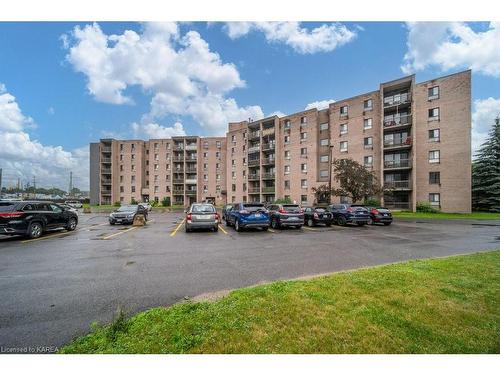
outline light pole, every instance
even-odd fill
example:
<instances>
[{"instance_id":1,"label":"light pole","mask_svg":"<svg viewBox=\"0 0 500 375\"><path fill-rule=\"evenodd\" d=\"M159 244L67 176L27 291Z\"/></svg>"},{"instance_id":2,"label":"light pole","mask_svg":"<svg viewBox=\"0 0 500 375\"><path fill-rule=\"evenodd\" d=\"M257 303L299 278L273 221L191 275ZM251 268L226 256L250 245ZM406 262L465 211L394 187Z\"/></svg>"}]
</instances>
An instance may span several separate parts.
<instances>
[{"instance_id":1,"label":"light pole","mask_svg":"<svg viewBox=\"0 0 500 375\"><path fill-rule=\"evenodd\" d=\"M328 194L329 198L329 204L333 203L332 202L332 192L331 194L332 186L332 166L333 162L332 158L333 152L333 145L329 145L329 190Z\"/></svg>"}]
</instances>

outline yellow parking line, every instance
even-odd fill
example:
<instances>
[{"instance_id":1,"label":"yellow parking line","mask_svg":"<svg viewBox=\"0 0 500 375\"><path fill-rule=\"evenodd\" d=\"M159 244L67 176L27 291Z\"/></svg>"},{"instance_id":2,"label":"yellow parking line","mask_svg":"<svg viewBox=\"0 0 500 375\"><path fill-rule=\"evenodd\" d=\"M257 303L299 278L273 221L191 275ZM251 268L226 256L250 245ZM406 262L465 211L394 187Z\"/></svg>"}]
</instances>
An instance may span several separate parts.
<instances>
[{"instance_id":1,"label":"yellow parking line","mask_svg":"<svg viewBox=\"0 0 500 375\"><path fill-rule=\"evenodd\" d=\"M268 228L268 231L274 233L276 233L276 231L272 229Z\"/></svg>"},{"instance_id":2,"label":"yellow parking line","mask_svg":"<svg viewBox=\"0 0 500 375\"><path fill-rule=\"evenodd\" d=\"M228 234L226 230L224 229L222 225L219 224L218 226L221 231L225 234L227 235Z\"/></svg>"},{"instance_id":3,"label":"yellow parking line","mask_svg":"<svg viewBox=\"0 0 500 375\"><path fill-rule=\"evenodd\" d=\"M317 229L314 229L309 227L303 226L302 229L304 229L312 231L317 231Z\"/></svg>"},{"instance_id":4,"label":"yellow parking line","mask_svg":"<svg viewBox=\"0 0 500 375\"><path fill-rule=\"evenodd\" d=\"M102 238L104 240L106 240L116 236L130 231L139 228L137 227L132 227L125 230L122 230L118 232L107 236Z\"/></svg>"},{"instance_id":5,"label":"yellow parking line","mask_svg":"<svg viewBox=\"0 0 500 375\"><path fill-rule=\"evenodd\" d=\"M21 241L21 243L27 243L31 242L36 241L47 239L63 235L69 233L68 231L62 231L64 232L60 232L44 236L37 238L25 240Z\"/></svg>"},{"instance_id":6,"label":"yellow parking line","mask_svg":"<svg viewBox=\"0 0 500 375\"><path fill-rule=\"evenodd\" d=\"M172 237L174 237L181 226L184 224L185 220L184 218L178 225L175 229L170 235Z\"/></svg>"}]
</instances>

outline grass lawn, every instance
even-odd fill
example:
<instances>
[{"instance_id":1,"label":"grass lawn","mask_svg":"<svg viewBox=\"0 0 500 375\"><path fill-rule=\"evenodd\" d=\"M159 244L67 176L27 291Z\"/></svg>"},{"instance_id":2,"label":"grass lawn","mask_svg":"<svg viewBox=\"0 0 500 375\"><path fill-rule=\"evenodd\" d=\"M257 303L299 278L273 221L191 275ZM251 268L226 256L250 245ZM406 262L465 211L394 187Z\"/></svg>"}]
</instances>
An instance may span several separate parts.
<instances>
[{"instance_id":1,"label":"grass lawn","mask_svg":"<svg viewBox=\"0 0 500 375\"><path fill-rule=\"evenodd\" d=\"M469 214L451 213L430 213L416 212L403 211L399 212L393 212L393 216L398 217L416 218L429 219L466 219L489 220L500 220L500 213L480 212L473 212Z\"/></svg>"},{"instance_id":2,"label":"grass lawn","mask_svg":"<svg viewBox=\"0 0 500 375\"><path fill-rule=\"evenodd\" d=\"M181 303L168 308L155 308L141 313L129 319L118 319L110 326L102 327L94 323L93 332L62 348L61 353L500 353L500 250L491 252L437 259L413 261L335 274L304 281L287 281L236 290L218 301Z\"/></svg>"}]
</instances>

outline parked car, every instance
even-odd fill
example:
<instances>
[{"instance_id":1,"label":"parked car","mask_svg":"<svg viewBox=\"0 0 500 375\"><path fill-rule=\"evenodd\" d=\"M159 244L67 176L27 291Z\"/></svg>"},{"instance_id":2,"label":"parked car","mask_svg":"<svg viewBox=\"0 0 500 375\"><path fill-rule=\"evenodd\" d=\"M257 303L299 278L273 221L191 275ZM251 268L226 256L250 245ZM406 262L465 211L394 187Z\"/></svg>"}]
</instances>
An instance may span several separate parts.
<instances>
[{"instance_id":1,"label":"parked car","mask_svg":"<svg viewBox=\"0 0 500 375\"><path fill-rule=\"evenodd\" d=\"M80 201L74 200L69 200L64 202L65 205L71 206L75 208L82 208L83 206L83 205Z\"/></svg>"},{"instance_id":2,"label":"parked car","mask_svg":"<svg viewBox=\"0 0 500 375\"><path fill-rule=\"evenodd\" d=\"M44 231L56 229L64 229L71 231L76 229L78 222L78 217L76 213L57 204L50 202L28 201L2 201L0 204L0 234L5 235L25 235L31 238L37 238L41 236Z\"/></svg>"},{"instance_id":3,"label":"parked car","mask_svg":"<svg viewBox=\"0 0 500 375\"><path fill-rule=\"evenodd\" d=\"M270 220L270 224L272 228L277 229L284 227L290 227L301 228L304 223L304 215L303 211L299 205L295 204L270 204L267 208L269 212Z\"/></svg>"},{"instance_id":4,"label":"parked car","mask_svg":"<svg viewBox=\"0 0 500 375\"><path fill-rule=\"evenodd\" d=\"M148 212L152 210L152 207L150 203L148 202L141 202L143 203L139 203L139 205L143 206Z\"/></svg>"},{"instance_id":5,"label":"parked car","mask_svg":"<svg viewBox=\"0 0 500 375\"><path fill-rule=\"evenodd\" d=\"M227 214L227 226L234 226L236 231L240 231L246 228L257 227L267 231L270 225L269 214L263 203L236 203Z\"/></svg>"},{"instance_id":6,"label":"parked car","mask_svg":"<svg viewBox=\"0 0 500 375\"><path fill-rule=\"evenodd\" d=\"M387 226L392 224L393 218L391 211L389 209L382 207L366 207L369 211L370 215L370 219L368 223L368 224L372 225L376 223L381 223Z\"/></svg>"},{"instance_id":7,"label":"parked car","mask_svg":"<svg viewBox=\"0 0 500 375\"><path fill-rule=\"evenodd\" d=\"M329 206L329 210L332 214L334 222L339 225L343 226L347 224L356 224L359 226L363 226L367 224L370 220L370 216L369 212L365 207L357 205L345 204L334 204Z\"/></svg>"},{"instance_id":8,"label":"parked car","mask_svg":"<svg viewBox=\"0 0 500 375\"><path fill-rule=\"evenodd\" d=\"M306 225L310 227L315 226L319 224L324 224L327 226L331 226L332 222L332 214L329 212L328 207L316 207L304 207L304 218Z\"/></svg>"},{"instance_id":9,"label":"parked car","mask_svg":"<svg viewBox=\"0 0 500 375\"><path fill-rule=\"evenodd\" d=\"M65 204L58 204L65 209L66 209L73 212L78 215L78 210L73 206Z\"/></svg>"},{"instance_id":10,"label":"parked car","mask_svg":"<svg viewBox=\"0 0 500 375\"><path fill-rule=\"evenodd\" d=\"M223 220L227 222L227 212L230 211L233 205L231 204L227 204L223 206L221 214Z\"/></svg>"},{"instance_id":11,"label":"parked car","mask_svg":"<svg viewBox=\"0 0 500 375\"><path fill-rule=\"evenodd\" d=\"M185 231L189 232L194 229L211 229L216 232L218 231L218 226L220 219L215 207L213 204L205 203L196 203L191 205L189 209L186 213L185 224Z\"/></svg>"},{"instance_id":12,"label":"parked car","mask_svg":"<svg viewBox=\"0 0 500 375\"><path fill-rule=\"evenodd\" d=\"M118 224L132 224L136 215L140 214L144 215L145 220L147 221L148 211L141 205L124 205L113 211L109 216L109 222L111 225Z\"/></svg>"}]
</instances>

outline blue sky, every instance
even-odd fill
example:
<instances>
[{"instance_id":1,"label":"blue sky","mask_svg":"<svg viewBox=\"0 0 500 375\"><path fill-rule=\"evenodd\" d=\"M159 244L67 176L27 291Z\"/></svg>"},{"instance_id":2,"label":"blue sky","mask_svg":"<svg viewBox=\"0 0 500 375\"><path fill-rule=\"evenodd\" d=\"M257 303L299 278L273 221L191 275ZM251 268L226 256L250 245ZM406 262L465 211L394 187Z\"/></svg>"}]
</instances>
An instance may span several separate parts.
<instances>
[{"instance_id":1,"label":"blue sky","mask_svg":"<svg viewBox=\"0 0 500 375\"><path fill-rule=\"evenodd\" d=\"M494 116L500 111L500 26L493 23L424 23L414 24L374 22L277 24L261 23L236 24L208 23L184 23L166 27L150 27L137 23L6 23L0 23L0 97L4 96L4 108L0 100L0 137L6 142L16 136L16 142L23 142L13 150L0 150L0 167L4 168L7 184L20 177L25 180L35 173L40 176L41 184L66 186L66 174L74 168L82 187L87 187L88 179L84 167L88 143L107 136L144 138L182 133L206 135L222 134L228 122L279 112L287 114L303 110L307 104L319 101L340 99L377 89L379 83L412 73L421 81L473 67L474 148L482 141ZM127 43L114 40L112 35L124 36L126 30L134 31ZM48 158L55 155L62 161L54 166ZM193 55L200 63L184 60ZM486 51L480 57L477 53L479 48ZM195 106L207 108L203 114ZM2 116L10 121L2 126ZM189 54L181 56L182 50L190 50Z\"/></svg>"}]
</instances>

